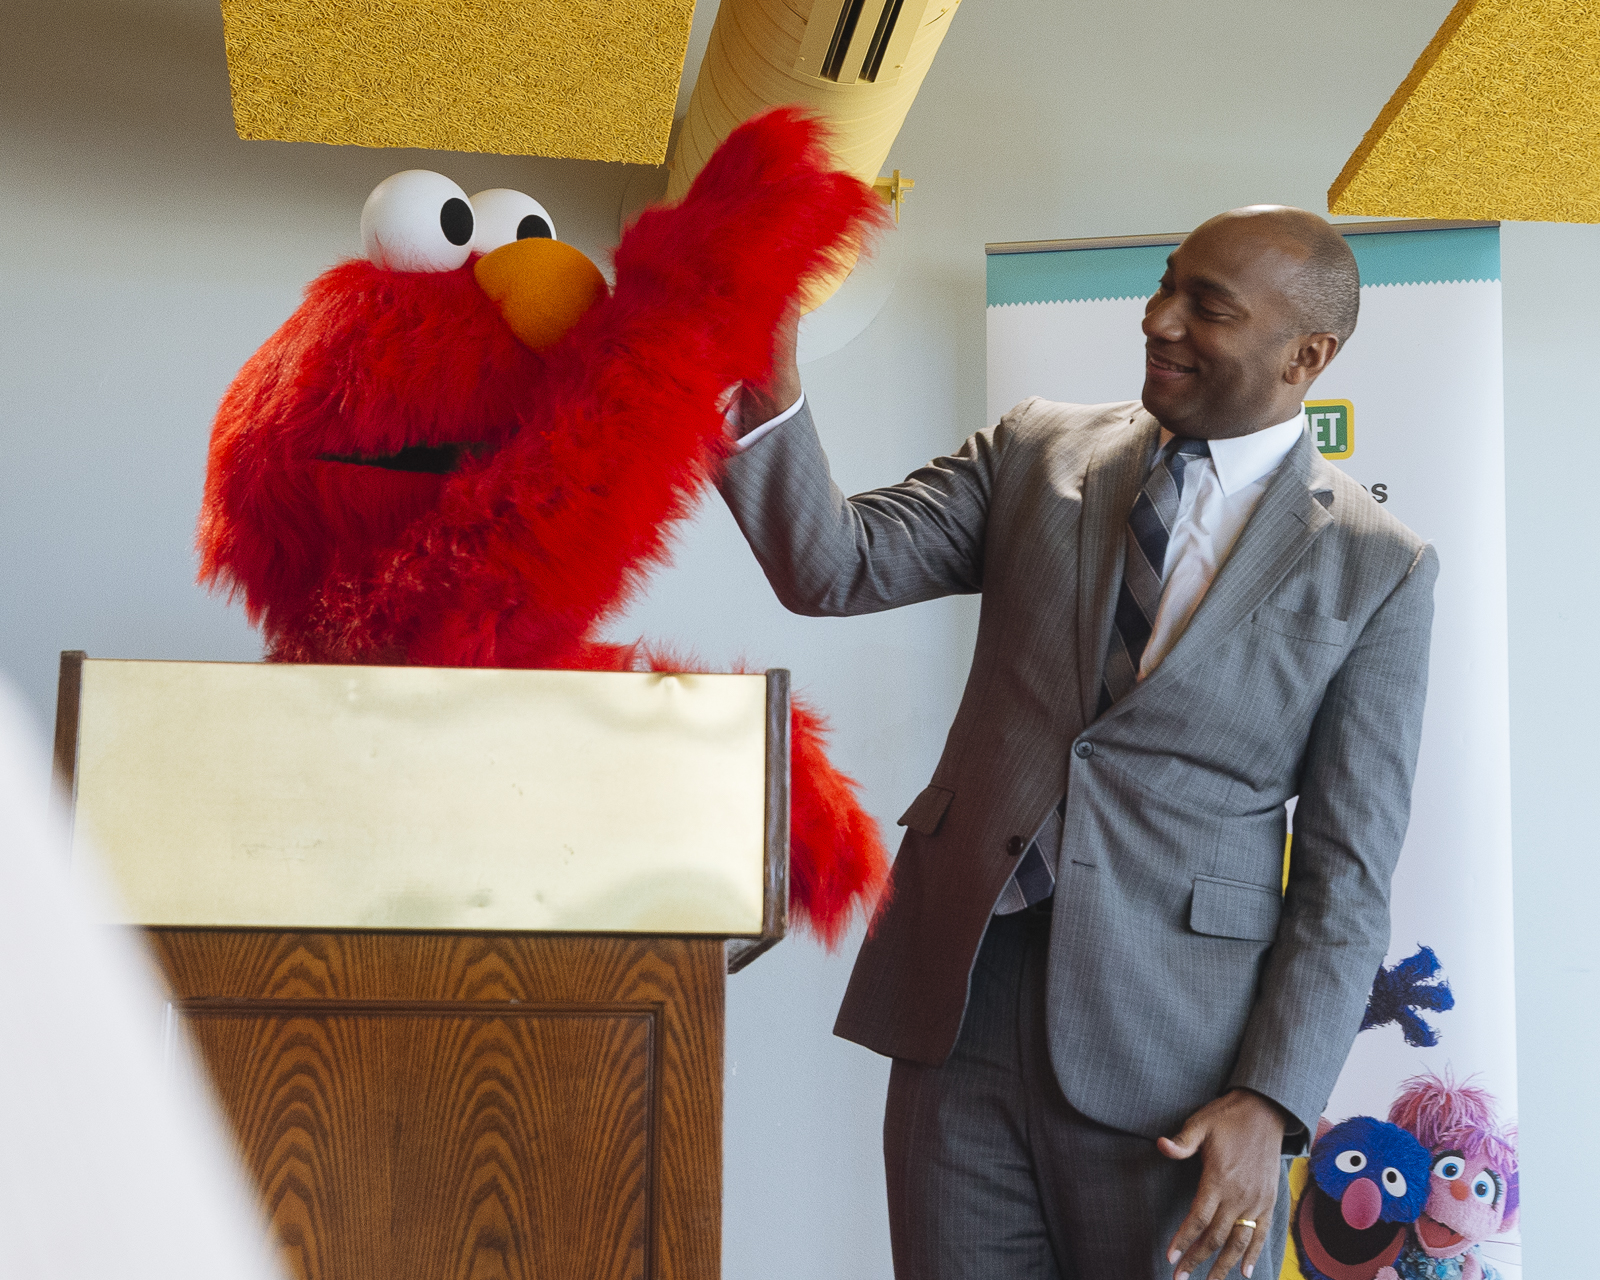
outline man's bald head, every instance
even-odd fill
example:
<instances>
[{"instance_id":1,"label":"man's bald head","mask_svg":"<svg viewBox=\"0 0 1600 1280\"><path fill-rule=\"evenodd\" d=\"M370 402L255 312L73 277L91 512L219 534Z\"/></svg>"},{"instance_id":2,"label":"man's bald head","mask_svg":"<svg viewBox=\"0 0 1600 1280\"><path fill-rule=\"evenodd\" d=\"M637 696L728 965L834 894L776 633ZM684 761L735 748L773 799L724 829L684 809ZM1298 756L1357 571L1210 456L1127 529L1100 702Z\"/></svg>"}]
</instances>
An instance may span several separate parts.
<instances>
[{"instance_id":1,"label":"man's bald head","mask_svg":"<svg viewBox=\"0 0 1600 1280\"><path fill-rule=\"evenodd\" d=\"M1254 205L1232 210L1210 219L1192 234L1230 223L1228 230L1241 232L1295 252L1301 259L1299 268L1283 282L1293 307L1300 334L1333 333L1342 347L1356 328L1359 309L1360 272L1347 242L1324 217L1302 209L1277 205Z\"/></svg>"},{"instance_id":2,"label":"man's bald head","mask_svg":"<svg viewBox=\"0 0 1600 1280\"><path fill-rule=\"evenodd\" d=\"M1147 357L1143 404L1165 427L1179 435L1210 439L1242 435L1292 419L1309 389L1356 326L1360 280L1350 248L1325 220L1305 211L1278 206L1254 206L1219 215L1196 228L1169 257L1156 293L1147 302L1143 325Z\"/></svg>"}]
</instances>

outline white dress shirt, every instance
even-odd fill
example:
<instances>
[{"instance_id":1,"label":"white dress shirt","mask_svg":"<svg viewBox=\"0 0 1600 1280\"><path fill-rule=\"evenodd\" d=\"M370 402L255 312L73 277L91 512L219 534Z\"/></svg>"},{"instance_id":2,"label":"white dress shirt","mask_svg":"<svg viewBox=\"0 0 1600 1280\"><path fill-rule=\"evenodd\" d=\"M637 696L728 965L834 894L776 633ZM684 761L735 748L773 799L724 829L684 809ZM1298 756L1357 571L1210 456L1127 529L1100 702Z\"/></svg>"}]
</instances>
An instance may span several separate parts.
<instances>
[{"instance_id":1,"label":"white dress shirt","mask_svg":"<svg viewBox=\"0 0 1600 1280\"><path fill-rule=\"evenodd\" d=\"M803 391L798 399L785 411L745 434L733 440L733 447L736 452L749 448L796 414L805 402L805 397ZM737 386L729 397L729 403L724 411L730 430L737 429L738 401Z\"/></svg>"},{"instance_id":2,"label":"white dress shirt","mask_svg":"<svg viewBox=\"0 0 1600 1280\"><path fill-rule=\"evenodd\" d=\"M1210 457L1190 460L1185 469L1177 518L1169 538L1163 571L1163 590L1153 629L1143 653L1138 675L1141 680L1156 669L1180 638L1252 514L1271 477L1305 429L1302 413L1282 423L1239 437L1210 441ZM1160 443L1165 446L1174 436L1163 428Z\"/></svg>"}]
</instances>

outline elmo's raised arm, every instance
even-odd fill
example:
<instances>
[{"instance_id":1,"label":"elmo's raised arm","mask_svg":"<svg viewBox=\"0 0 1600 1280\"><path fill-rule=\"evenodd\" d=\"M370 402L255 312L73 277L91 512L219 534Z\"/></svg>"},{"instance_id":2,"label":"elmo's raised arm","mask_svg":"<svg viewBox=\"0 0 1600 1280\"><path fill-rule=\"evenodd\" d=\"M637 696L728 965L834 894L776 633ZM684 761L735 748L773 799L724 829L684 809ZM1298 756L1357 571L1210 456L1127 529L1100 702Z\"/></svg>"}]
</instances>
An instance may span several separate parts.
<instances>
[{"instance_id":1,"label":"elmo's raised arm","mask_svg":"<svg viewBox=\"0 0 1600 1280\"><path fill-rule=\"evenodd\" d=\"M865 184L832 170L816 124L793 110L779 110L740 126L714 155L679 206L646 211L626 234L615 256L616 286L543 356L543 374L519 414L517 435L489 460L462 468L373 579L330 583L322 599L330 638L390 634L413 664L584 666L588 636L664 555L669 524L684 515L724 445L720 395L734 382L766 376L775 326L809 278L855 250L884 216L882 203Z\"/></svg>"}]
</instances>

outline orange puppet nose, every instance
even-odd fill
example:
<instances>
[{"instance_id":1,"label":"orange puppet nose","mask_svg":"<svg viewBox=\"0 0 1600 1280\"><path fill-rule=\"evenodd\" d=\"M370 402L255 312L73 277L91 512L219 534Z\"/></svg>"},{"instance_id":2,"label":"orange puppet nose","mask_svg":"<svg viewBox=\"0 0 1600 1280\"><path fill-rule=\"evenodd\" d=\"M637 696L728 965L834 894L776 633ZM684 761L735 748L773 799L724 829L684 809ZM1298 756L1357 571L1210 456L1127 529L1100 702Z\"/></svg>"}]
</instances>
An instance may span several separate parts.
<instances>
[{"instance_id":1,"label":"orange puppet nose","mask_svg":"<svg viewBox=\"0 0 1600 1280\"><path fill-rule=\"evenodd\" d=\"M517 338L532 350L547 348L574 326L580 316L606 293L607 285L599 270L582 252L562 242L545 238L528 238L507 243L479 259L473 269L480 288L494 302Z\"/></svg>"}]
</instances>

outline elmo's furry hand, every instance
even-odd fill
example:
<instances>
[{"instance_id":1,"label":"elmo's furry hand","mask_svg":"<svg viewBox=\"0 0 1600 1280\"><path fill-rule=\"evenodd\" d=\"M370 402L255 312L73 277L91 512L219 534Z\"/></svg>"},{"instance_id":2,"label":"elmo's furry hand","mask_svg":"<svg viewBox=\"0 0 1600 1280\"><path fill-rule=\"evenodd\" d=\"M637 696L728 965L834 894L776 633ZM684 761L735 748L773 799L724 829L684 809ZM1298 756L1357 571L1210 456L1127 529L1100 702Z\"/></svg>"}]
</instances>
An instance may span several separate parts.
<instances>
[{"instance_id":1,"label":"elmo's furry hand","mask_svg":"<svg viewBox=\"0 0 1600 1280\"><path fill-rule=\"evenodd\" d=\"M308 286L305 302L248 362L224 398L213 431L199 537L202 581L241 596L274 661L606 669L653 665L642 645L608 645L597 634L665 557L671 525L689 510L726 446L719 397L729 385L767 376L774 328L811 277L858 248L884 218L882 202L861 182L832 170L814 122L783 109L741 125L716 152L679 206L647 210L621 239L611 291L587 258L558 240L541 205L512 191L466 196L441 176L409 170L377 188L362 218L369 256L335 266ZM792 739L792 908L830 945L883 888L888 864L876 825L822 751L820 719L797 704Z\"/></svg>"}]
</instances>

